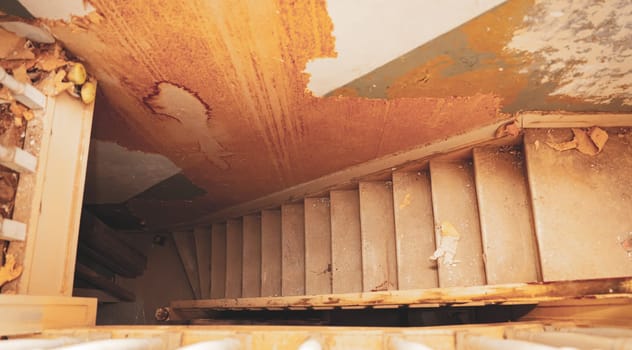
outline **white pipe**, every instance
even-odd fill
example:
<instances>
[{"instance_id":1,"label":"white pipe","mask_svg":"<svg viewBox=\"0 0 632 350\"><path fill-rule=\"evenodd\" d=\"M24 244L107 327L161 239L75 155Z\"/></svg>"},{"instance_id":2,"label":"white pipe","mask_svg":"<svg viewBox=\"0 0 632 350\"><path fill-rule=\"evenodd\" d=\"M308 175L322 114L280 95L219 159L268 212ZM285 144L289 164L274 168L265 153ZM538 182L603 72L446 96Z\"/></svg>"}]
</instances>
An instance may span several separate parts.
<instances>
[{"instance_id":1,"label":"white pipe","mask_svg":"<svg viewBox=\"0 0 632 350\"><path fill-rule=\"evenodd\" d=\"M26 84L18 81L9 74L0 66L0 83L9 89L13 94L15 99L31 109L44 109L46 101L46 96L30 84Z\"/></svg>"},{"instance_id":2,"label":"white pipe","mask_svg":"<svg viewBox=\"0 0 632 350\"><path fill-rule=\"evenodd\" d=\"M512 340L498 339L482 336L467 336L465 340L466 345L462 348L469 350L503 350L507 349L516 350L557 350L561 349L570 350L575 348L561 348L548 346L520 340Z\"/></svg>"},{"instance_id":3,"label":"white pipe","mask_svg":"<svg viewBox=\"0 0 632 350\"><path fill-rule=\"evenodd\" d=\"M622 338L611 338L600 336L577 333L552 331L516 331L514 337L519 339L536 342L553 346L569 346L581 349L624 350L632 350L632 339Z\"/></svg>"},{"instance_id":4,"label":"white pipe","mask_svg":"<svg viewBox=\"0 0 632 350\"><path fill-rule=\"evenodd\" d=\"M399 338L391 338L390 340L389 349L392 350L431 350L433 349L429 347L420 343L413 342L404 340Z\"/></svg>"},{"instance_id":5,"label":"white pipe","mask_svg":"<svg viewBox=\"0 0 632 350\"><path fill-rule=\"evenodd\" d=\"M66 345L74 344L79 342L77 339L65 337L50 339L13 339L0 341L0 350L19 350L50 349L55 348Z\"/></svg>"},{"instance_id":6,"label":"white pipe","mask_svg":"<svg viewBox=\"0 0 632 350\"><path fill-rule=\"evenodd\" d=\"M556 330L563 332L567 332L587 334L601 336L617 338L621 337L625 337L632 338L632 329L615 328L605 327L563 327Z\"/></svg>"},{"instance_id":7,"label":"white pipe","mask_svg":"<svg viewBox=\"0 0 632 350\"><path fill-rule=\"evenodd\" d=\"M241 348L241 345L239 341L235 339L225 339L221 340L209 341L201 342L179 348L179 350L237 350Z\"/></svg>"},{"instance_id":8,"label":"white pipe","mask_svg":"<svg viewBox=\"0 0 632 350\"><path fill-rule=\"evenodd\" d=\"M158 338L154 338L138 339L128 338L126 339L110 339L94 341L58 348L60 350L162 350L164 347L163 341Z\"/></svg>"},{"instance_id":9,"label":"white pipe","mask_svg":"<svg viewBox=\"0 0 632 350\"><path fill-rule=\"evenodd\" d=\"M317 339L310 338L299 346L298 350L323 350L322 346L319 341L315 340Z\"/></svg>"}]
</instances>

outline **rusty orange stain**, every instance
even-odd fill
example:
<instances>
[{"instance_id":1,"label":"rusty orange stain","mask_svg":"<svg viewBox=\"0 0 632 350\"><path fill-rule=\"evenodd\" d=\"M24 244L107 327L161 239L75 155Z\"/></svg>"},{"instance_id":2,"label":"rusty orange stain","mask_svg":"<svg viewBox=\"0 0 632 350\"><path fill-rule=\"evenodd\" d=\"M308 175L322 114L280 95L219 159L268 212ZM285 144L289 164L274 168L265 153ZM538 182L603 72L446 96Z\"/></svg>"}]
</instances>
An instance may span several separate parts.
<instances>
[{"instance_id":1,"label":"rusty orange stain","mask_svg":"<svg viewBox=\"0 0 632 350\"><path fill-rule=\"evenodd\" d=\"M57 21L46 22L52 31L72 52L86 60L90 69L97 77L108 104L98 105L95 123L95 137L113 139L125 146L164 154L179 166L190 180L207 191L207 196L193 202L210 210L251 199L381 156L452 135L499 118L500 100L492 94L472 93L463 97L406 97L396 93L391 100L366 99L342 93L340 97L316 98L305 89L309 78L304 71L307 61L317 57L335 57L335 40L331 35L333 26L323 1L205 1L91 0L98 12L97 21L83 18L79 26ZM213 117L202 127L186 127L173 119L158 120L142 101L159 81L168 81L196 94L206 104L213 107ZM204 157L196 153L195 140L212 135L231 156L224 159L231 165L227 170L210 170Z\"/></svg>"},{"instance_id":2,"label":"rusty orange stain","mask_svg":"<svg viewBox=\"0 0 632 350\"><path fill-rule=\"evenodd\" d=\"M508 2L466 23L458 29L467 39L467 49L477 54L484 54L485 59L480 62L470 70L456 74L446 74L447 69L455 65L454 59L446 54L439 55L395 80L387 90L388 98L423 96L443 97L448 96L469 96L478 92L495 94L503 97L503 105L511 104L518 95L529 83L527 74L522 74L520 70L525 69L532 63L531 58L524 54L508 51L504 48L513 36L514 31L522 26L523 18L531 8L534 0L517 0Z\"/></svg>"}]
</instances>

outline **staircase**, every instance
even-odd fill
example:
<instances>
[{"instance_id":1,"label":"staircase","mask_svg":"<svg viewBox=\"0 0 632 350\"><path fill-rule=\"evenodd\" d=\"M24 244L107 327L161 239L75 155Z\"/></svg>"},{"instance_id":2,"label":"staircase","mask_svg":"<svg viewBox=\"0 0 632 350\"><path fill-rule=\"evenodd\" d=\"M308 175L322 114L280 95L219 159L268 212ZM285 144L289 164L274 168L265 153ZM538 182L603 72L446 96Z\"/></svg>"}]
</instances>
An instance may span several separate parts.
<instances>
[{"instance_id":1,"label":"staircase","mask_svg":"<svg viewBox=\"0 0 632 350\"><path fill-rule=\"evenodd\" d=\"M330 191L320 196L306 198L193 230L173 233L197 298L210 300L172 303L172 307L182 307L273 309L275 305L314 307L339 304L341 294L366 301L365 305L388 304L385 298L408 297L392 302L393 306L424 302L419 295L434 295L426 301L442 299L447 294L470 295L475 292L485 296L500 295L501 288L485 288L480 286L505 286L518 299L523 288L523 297L585 296L590 294L630 292L630 283L626 277L632 276L632 170L632 130L617 128L606 129L609 137L600 154L588 155L575 149L560 151L553 147L574 138L571 129L525 129L522 135L505 142L489 142L392 171L386 175L358 181L354 186ZM576 281L606 279L583 284ZM550 285L538 282L565 281Z\"/></svg>"}]
</instances>

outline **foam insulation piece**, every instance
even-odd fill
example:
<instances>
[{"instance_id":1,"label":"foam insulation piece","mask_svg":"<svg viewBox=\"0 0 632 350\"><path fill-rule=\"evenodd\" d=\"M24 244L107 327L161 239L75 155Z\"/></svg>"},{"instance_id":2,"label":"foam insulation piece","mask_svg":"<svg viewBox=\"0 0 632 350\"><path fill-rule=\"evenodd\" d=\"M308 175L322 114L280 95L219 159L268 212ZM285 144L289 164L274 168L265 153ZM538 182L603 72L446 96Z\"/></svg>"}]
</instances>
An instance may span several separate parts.
<instances>
[{"instance_id":1,"label":"foam insulation piece","mask_svg":"<svg viewBox=\"0 0 632 350\"><path fill-rule=\"evenodd\" d=\"M360 2L344 0L328 0L327 9L334 26L333 35L336 41L337 58L319 58L307 63L306 71L312 76L307 88L316 96L321 96L399 57L504 2L500 0L454 0L436 1L400 0L395 3L384 0L368 0Z\"/></svg>"},{"instance_id":2,"label":"foam insulation piece","mask_svg":"<svg viewBox=\"0 0 632 350\"><path fill-rule=\"evenodd\" d=\"M50 1L44 0L18 0L34 17L41 18L70 21L73 16L84 16L96 10L94 8L88 1L80 0Z\"/></svg>"},{"instance_id":3,"label":"foam insulation piece","mask_svg":"<svg viewBox=\"0 0 632 350\"><path fill-rule=\"evenodd\" d=\"M55 38L45 29L27 23L15 21L8 22L0 22L0 27L6 30L14 33L19 36L23 37L35 42L50 44L55 42Z\"/></svg>"}]
</instances>

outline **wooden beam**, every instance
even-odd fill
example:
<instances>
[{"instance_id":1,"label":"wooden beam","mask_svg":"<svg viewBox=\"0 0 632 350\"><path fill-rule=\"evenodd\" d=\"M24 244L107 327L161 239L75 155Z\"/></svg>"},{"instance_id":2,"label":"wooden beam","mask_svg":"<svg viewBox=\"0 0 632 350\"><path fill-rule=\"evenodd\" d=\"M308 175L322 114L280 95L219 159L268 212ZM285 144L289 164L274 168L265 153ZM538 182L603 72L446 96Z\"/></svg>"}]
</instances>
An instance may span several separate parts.
<instances>
[{"instance_id":1,"label":"wooden beam","mask_svg":"<svg viewBox=\"0 0 632 350\"><path fill-rule=\"evenodd\" d=\"M171 302L171 308L185 315L187 310L207 310L265 308L316 307L370 307L391 305L396 308L403 305L422 304L458 305L477 304L512 303L518 302L536 304L543 301L561 300L573 298L606 298L621 297L632 298L632 278L623 278L601 279L577 281L565 281L545 283L524 283L467 287L438 288L414 290L405 290L308 296L269 297L211 300L183 300Z\"/></svg>"},{"instance_id":2,"label":"wooden beam","mask_svg":"<svg viewBox=\"0 0 632 350\"><path fill-rule=\"evenodd\" d=\"M561 128L584 127L600 126L601 127L621 127L632 126L632 114L602 113L587 113L533 112L522 112L517 116L522 122L522 128Z\"/></svg>"},{"instance_id":3,"label":"wooden beam","mask_svg":"<svg viewBox=\"0 0 632 350\"><path fill-rule=\"evenodd\" d=\"M20 148L16 147L7 147L0 145L0 164L19 173L32 173L36 171L37 165L37 158L28 152Z\"/></svg>"},{"instance_id":4,"label":"wooden beam","mask_svg":"<svg viewBox=\"0 0 632 350\"><path fill-rule=\"evenodd\" d=\"M78 278L86 282L123 301L135 301L135 295L131 292L118 285L111 280L98 274L97 272L87 267L80 263L77 263L75 271L77 278Z\"/></svg>"},{"instance_id":5,"label":"wooden beam","mask_svg":"<svg viewBox=\"0 0 632 350\"><path fill-rule=\"evenodd\" d=\"M4 286L3 291L10 291L22 294L61 296L71 296L72 290L79 228L94 104L87 105L67 94L61 94L56 97L48 99L44 117L38 116L30 122L27 130L25 150L37 156L39 164L37 173L21 176L16 196L16 207L13 219L27 224L27 235L24 243L10 245L9 251L23 262L24 270L21 277L17 281Z\"/></svg>"},{"instance_id":6,"label":"wooden beam","mask_svg":"<svg viewBox=\"0 0 632 350\"><path fill-rule=\"evenodd\" d=\"M11 295L3 294L0 297L0 335L3 336L38 333L50 329L74 327L87 327L94 326L96 321L96 311L97 299L91 298L65 297L41 296Z\"/></svg>"},{"instance_id":7,"label":"wooden beam","mask_svg":"<svg viewBox=\"0 0 632 350\"><path fill-rule=\"evenodd\" d=\"M0 240L20 241L24 241L26 236L26 226L24 223L9 219L0 219Z\"/></svg>"}]
</instances>

